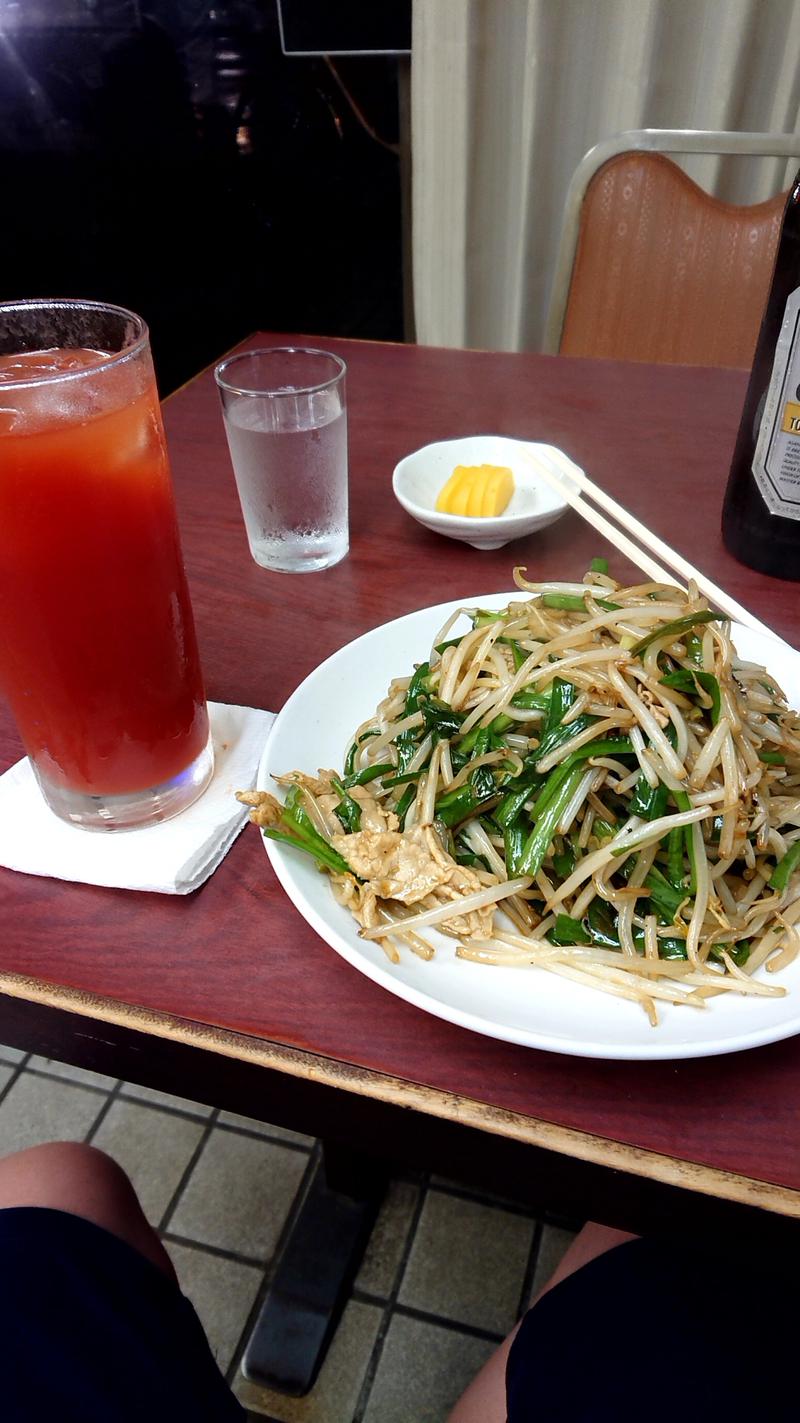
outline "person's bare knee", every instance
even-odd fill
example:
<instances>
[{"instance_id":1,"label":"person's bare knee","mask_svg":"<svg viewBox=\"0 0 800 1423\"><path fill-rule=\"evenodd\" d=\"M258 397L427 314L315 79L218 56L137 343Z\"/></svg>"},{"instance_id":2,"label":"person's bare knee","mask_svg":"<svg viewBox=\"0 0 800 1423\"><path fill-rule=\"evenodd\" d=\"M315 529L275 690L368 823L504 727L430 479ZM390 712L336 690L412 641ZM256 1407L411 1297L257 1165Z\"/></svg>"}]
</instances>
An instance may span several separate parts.
<instances>
[{"instance_id":1,"label":"person's bare knee","mask_svg":"<svg viewBox=\"0 0 800 1423\"><path fill-rule=\"evenodd\" d=\"M126 1206L132 1189L123 1171L105 1153L82 1143L64 1141L48 1143L21 1151L0 1161L0 1207L29 1205L60 1209L94 1218L95 1211L108 1218Z\"/></svg>"},{"instance_id":2,"label":"person's bare knee","mask_svg":"<svg viewBox=\"0 0 800 1423\"><path fill-rule=\"evenodd\" d=\"M125 1240L173 1278L174 1273L169 1259L144 1215L134 1190L125 1172L107 1155L96 1148L78 1142L52 1142L25 1150L0 1160L0 1208L27 1206L61 1210L87 1219Z\"/></svg>"}]
</instances>

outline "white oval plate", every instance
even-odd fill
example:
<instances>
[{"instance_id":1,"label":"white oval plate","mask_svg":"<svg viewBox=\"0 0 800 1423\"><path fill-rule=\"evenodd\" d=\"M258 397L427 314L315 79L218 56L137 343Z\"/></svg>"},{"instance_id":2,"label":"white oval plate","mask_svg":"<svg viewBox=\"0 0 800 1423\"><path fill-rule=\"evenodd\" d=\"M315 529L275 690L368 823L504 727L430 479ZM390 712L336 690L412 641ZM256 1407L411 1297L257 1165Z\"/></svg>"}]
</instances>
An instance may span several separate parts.
<instances>
[{"instance_id":1,"label":"white oval plate","mask_svg":"<svg viewBox=\"0 0 800 1423\"><path fill-rule=\"evenodd\" d=\"M265 848L280 883L307 923L354 968L398 997L446 1021L498 1039L570 1055L615 1059L680 1059L727 1053L784 1039L800 1031L800 958L775 980L788 988L786 997L746 999L729 995L713 1000L705 1011L659 1004L659 1026L653 1029L639 1006L588 989L538 969L479 965L455 959L455 942L437 934L437 956L429 963L403 952L401 964L391 965L377 945L360 939L352 915L334 901L327 877L303 854L265 838ZM288 700L274 723L258 769L258 787L272 789L271 775L299 768L314 774L319 767L341 768L352 733L384 696L392 678L410 674L415 664L426 659L435 635L456 606L504 607L515 594L494 594L420 610L383 625L348 644L314 670ZM734 642L742 658L767 665L794 707L800 705L800 654L742 626L733 625Z\"/></svg>"}]
</instances>

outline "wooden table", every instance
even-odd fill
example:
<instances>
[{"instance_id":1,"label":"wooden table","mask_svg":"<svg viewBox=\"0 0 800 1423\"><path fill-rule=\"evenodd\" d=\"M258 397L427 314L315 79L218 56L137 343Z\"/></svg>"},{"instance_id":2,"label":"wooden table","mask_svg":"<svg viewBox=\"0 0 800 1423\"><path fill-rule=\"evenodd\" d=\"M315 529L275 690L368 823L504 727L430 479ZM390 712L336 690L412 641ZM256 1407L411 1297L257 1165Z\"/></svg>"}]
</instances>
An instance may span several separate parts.
<instances>
[{"instance_id":1,"label":"wooden table","mask_svg":"<svg viewBox=\"0 0 800 1423\"><path fill-rule=\"evenodd\" d=\"M209 883L187 898L129 893L1 872L0 1040L347 1143L369 1142L371 1151L504 1188L508 1195L633 1227L736 1229L738 1238L794 1240L800 1208L800 1042L794 1040L731 1057L672 1063L614 1063L568 1058L496 1042L425 1015L358 975L306 927L274 880L256 830L247 827ZM165 410L186 559L210 698L276 709L315 665L354 636L392 617L438 601L509 586L511 562L525 563L541 577L580 577L599 540L572 512L543 534L490 554L423 531L395 503L389 483L399 457L430 440L491 431L556 443L636 513L790 641L799 635L796 587L749 572L726 555L718 535L721 501L746 380L741 373L326 340L348 363L352 503L350 557L332 570L303 578L270 574L250 560L225 445L212 372L205 372L169 400ZM0 768L17 760L21 747L6 711L0 721Z\"/></svg>"}]
</instances>

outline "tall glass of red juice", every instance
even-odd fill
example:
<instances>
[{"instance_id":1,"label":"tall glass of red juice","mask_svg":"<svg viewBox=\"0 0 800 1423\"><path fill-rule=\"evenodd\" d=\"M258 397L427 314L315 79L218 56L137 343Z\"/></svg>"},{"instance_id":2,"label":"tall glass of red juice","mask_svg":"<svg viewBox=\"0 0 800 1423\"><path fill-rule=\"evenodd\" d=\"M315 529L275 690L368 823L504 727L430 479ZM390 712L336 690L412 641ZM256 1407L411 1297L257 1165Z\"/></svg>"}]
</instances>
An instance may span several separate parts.
<instances>
[{"instance_id":1,"label":"tall glass of red juice","mask_svg":"<svg viewBox=\"0 0 800 1423\"><path fill-rule=\"evenodd\" d=\"M115 306L64 300L0 304L0 678L46 802L58 816L86 829L126 829L168 819L200 796L213 772L213 753L193 620L180 546L169 467L146 325L138 316Z\"/></svg>"}]
</instances>

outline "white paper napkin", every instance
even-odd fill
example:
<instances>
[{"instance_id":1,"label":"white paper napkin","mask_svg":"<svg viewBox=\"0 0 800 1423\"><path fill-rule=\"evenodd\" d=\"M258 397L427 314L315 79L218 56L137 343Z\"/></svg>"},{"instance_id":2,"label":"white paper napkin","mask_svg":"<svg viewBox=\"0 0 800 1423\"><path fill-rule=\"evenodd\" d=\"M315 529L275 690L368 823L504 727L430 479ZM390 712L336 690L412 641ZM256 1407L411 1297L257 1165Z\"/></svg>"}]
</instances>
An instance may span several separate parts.
<instances>
[{"instance_id":1,"label":"white paper napkin","mask_svg":"<svg viewBox=\"0 0 800 1423\"><path fill-rule=\"evenodd\" d=\"M45 804L27 757L0 776L0 864L13 870L93 884L173 894L187 894L204 882L218 866L247 820L248 808L236 802L235 791L254 787L258 764L275 716L272 712L212 702L208 705L215 755L215 772L209 785L196 803L170 821L131 831L106 833L81 831L56 817Z\"/></svg>"}]
</instances>

